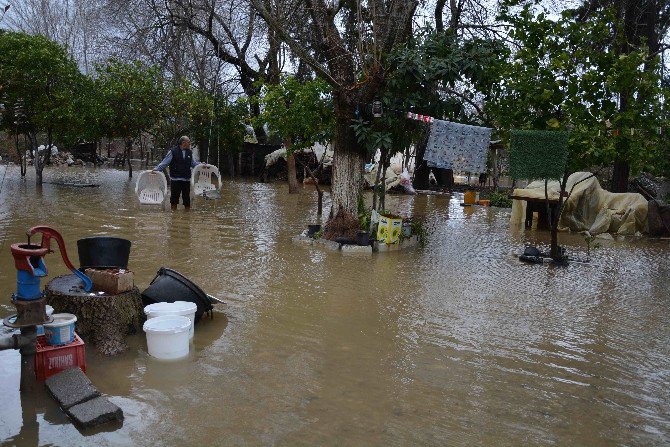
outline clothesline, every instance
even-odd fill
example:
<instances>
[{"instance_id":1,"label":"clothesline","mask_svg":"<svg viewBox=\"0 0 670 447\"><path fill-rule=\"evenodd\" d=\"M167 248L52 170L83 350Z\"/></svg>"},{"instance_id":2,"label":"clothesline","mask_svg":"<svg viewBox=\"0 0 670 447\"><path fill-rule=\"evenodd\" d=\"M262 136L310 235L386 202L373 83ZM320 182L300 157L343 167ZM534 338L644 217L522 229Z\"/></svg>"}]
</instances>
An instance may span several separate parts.
<instances>
[{"instance_id":1,"label":"clothesline","mask_svg":"<svg viewBox=\"0 0 670 447\"><path fill-rule=\"evenodd\" d=\"M433 123L437 118L427 115L419 114L412 112L406 112L406 118L422 122ZM609 129L609 128L605 131L611 133L613 132L615 136L619 136L621 133L621 129L617 128L618 129ZM630 136L635 135L636 128L630 128ZM658 135L662 135L662 127L658 126L657 131ZM601 130L598 130L598 136L601 136Z\"/></svg>"}]
</instances>

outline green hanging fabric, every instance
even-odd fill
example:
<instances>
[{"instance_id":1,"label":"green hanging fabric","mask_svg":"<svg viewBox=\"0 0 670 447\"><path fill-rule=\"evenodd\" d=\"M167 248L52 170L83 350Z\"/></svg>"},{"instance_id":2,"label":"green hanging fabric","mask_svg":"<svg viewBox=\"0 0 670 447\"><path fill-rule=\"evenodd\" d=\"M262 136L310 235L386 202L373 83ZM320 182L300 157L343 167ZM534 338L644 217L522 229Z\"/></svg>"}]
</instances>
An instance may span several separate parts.
<instances>
[{"instance_id":1,"label":"green hanging fabric","mask_svg":"<svg viewBox=\"0 0 670 447\"><path fill-rule=\"evenodd\" d=\"M519 130L512 130L510 144L510 175L516 179L558 179L563 176L567 161L569 132L563 131Z\"/></svg>"}]
</instances>

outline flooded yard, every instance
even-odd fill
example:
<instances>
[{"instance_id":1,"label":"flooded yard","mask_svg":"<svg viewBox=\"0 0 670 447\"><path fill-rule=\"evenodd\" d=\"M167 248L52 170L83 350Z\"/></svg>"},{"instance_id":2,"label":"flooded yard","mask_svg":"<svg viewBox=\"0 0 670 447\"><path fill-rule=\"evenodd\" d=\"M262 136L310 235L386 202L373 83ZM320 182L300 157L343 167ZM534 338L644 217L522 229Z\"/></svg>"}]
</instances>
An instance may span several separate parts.
<instances>
[{"instance_id":1,"label":"flooded yard","mask_svg":"<svg viewBox=\"0 0 670 447\"><path fill-rule=\"evenodd\" d=\"M194 346L188 359L167 364L148 357L143 333L129 338L130 350L118 357L104 358L87 346L87 373L93 383L126 413L122 428L81 434L45 393L34 399L21 398L19 391L19 354L14 351L0 351L0 443L10 445L467 445L668 445L670 433L670 242L639 237L602 242L589 265L573 264L565 268L521 264L516 257L527 244L548 246L548 232L509 229L509 209L461 208L462 196L391 196L386 207L400 213L425 216L429 229L429 245L404 252L355 257L292 244L291 237L316 220L316 194L308 187L298 195L287 195L287 185L225 180L221 200L197 199L190 213L139 206L125 171L73 169L46 172L46 181L100 183L100 188L78 188L48 184L36 192L33 178L19 180L18 168L8 168L0 201L0 316L12 313L10 298L17 284L9 244L25 240L25 229L38 224L50 224L64 235L71 259L76 263L76 240L86 236L113 235L132 240L130 263L140 290L148 285L161 265L175 269L228 303L196 326ZM581 235L560 234L569 253L583 257L586 247ZM50 278L67 272L57 254L46 256Z\"/></svg>"}]
</instances>

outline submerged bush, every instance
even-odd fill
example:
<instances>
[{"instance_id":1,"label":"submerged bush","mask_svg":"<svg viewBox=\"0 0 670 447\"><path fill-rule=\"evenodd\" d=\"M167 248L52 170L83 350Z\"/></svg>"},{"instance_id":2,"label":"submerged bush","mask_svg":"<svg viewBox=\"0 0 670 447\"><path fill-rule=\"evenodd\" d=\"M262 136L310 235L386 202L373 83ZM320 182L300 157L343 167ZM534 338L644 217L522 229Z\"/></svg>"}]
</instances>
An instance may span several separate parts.
<instances>
[{"instance_id":1,"label":"submerged bush","mask_svg":"<svg viewBox=\"0 0 670 447\"><path fill-rule=\"evenodd\" d=\"M505 192L493 191L490 197L490 206L505 208L512 208L512 200Z\"/></svg>"}]
</instances>

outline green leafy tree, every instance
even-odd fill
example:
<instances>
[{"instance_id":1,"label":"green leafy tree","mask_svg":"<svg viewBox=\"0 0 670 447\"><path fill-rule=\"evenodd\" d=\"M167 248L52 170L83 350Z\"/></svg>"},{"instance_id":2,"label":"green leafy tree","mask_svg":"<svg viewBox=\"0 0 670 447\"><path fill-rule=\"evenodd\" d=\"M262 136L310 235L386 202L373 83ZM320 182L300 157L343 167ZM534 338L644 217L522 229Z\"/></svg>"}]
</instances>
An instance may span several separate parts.
<instances>
[{"instance_id":1,"label":"green leafy tree","mask_svg":"<svg viewBox=\"0 0 670 447\"><path fill-rule=\"evenodd\" d=\"M289 193L298 193L295 152L311 147L317 142L329 142L332 138L334 131L334 116L330 86L321 79L311 81L301 82L293 76L287 76L282 78L278 84L269 84L263 86L261 94L258 99L262 111L257 119L262 123L266 123L271 131L277 132L283 141L287 154ZM314 178L317 189L318 184Z\"/></svg>"},{"instance_id":2,"label":"green leafy tree","mask_svg":"<svg viewBox=\"0 0 670 447\"><path fill-rule=\"evenodd\" d=\"M99 114L101 131L110 138L118 137L123 138L126 143L126 153L128 164L129 176L132 177L132 165L130 159L133 139L140 137L141 133L151 129L156 126L163 112L163 99L164 95L163 78L158 69L145 66L139 62L127 63L111 59L104 64L97 67L98 75L96 81L96 86L100 101Z\"/></svg>"},{"instance_id":3,"label":"green leafy tree","mask_svg":"<svg viewBox=\"0 0 670 447\"><path fill-rule=\"evenodd\" d=\"M649 162L652 146L658 142L654 137L659 122L661 103L660 80L657 57L650 57L644 45L623 55L612 50L611 39L621 25L613 9L604 9L601 14L580 21L576 20L573 11L567 10L558 18L536 12L530 4L513 13L504 8L502 18L511 24L509 36L518 47L509 62L502 67L501 79L487 108L501 129L571 129L568 170L574 170L623 160L637 170ZM622 97L627 97L627 107L621 108Z\"/></svg>"},{"instance_id":4,"label":"green leafy tree","mask_svg":"<svg viewBox=\"0 0 670 447\"><path fill-rule=\"evenodd\" d=\"M42 36L34 36L23 33L3 32L0 36L0 99L4 106L1 112L0 127L10 133L26 135L34 158L37 185L42 184L44 166L48 163L54 141L65 141L76 138L76 129L82 129L78 106L82 103L80 94L86 87L86 81L75 63L67 54L64 48ZM36 151L41 139L48 148L40 152Z\"/></svg>"}]
</instances>

